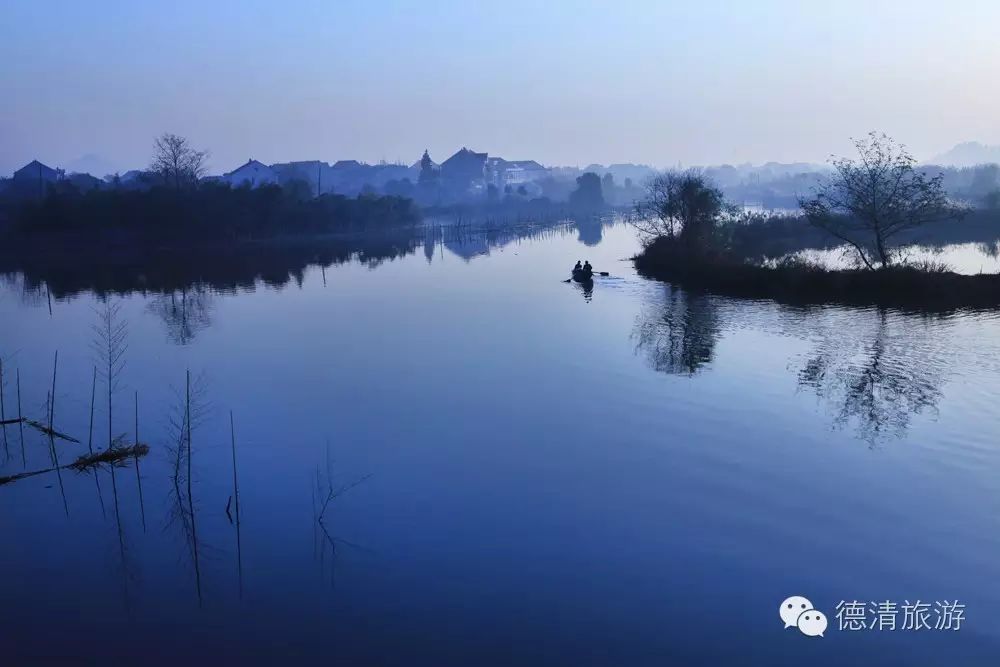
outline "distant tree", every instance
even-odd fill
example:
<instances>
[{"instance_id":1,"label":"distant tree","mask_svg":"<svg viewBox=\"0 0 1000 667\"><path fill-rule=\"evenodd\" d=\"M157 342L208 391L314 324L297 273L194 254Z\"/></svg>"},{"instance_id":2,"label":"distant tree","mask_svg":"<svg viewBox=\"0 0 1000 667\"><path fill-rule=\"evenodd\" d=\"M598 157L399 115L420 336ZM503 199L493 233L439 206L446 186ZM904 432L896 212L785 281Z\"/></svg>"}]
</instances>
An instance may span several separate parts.
<instances>
[{"instance_id":1,"label":"distant tree","mask_svg":"<svg viewBox=\"0 0 1000 667\"><path fill-rule=\"evenodd\" d=\"M984 196L982 202L984 207L990 210L996 210L1000 209L1000 189L996 189Z\"/></svg>"},{"instance_id":2,"label":"distant tree","mask_svg":"<svg viewBox=\"0 0 1000 667\"><path fill-rule=\"evenodd\" d=\"M722 193L704 174L696 170L682 171L669 171L654 178L648 183L645 199L638 204L634 224L648 241L663 237L676 238L691 250L706 250L722 215L733 212L732 206L726 203Z\"/></svg>"},{"instance_id":3,"label":"distant tree","mask_svg":"<svg viewBox=\"0 0 1000 667\"><path fill-rule=\"evenodd\" d=\"M292 178L284 183L281 188L288 197L294 201L299 202L308 201L314 197L312 184L303 178Z\"/></svg>"},{"instance_id":4,"label":"distant tree","mask_svg":"<svg viewBox=\"0 0 1000 667\"><path fill-rule=\"evenodd\" d=\"M997 188L1000 183L1000 165L994 164L988 164L986 165L981 165L974 170L972 182L970 186L970 192L974 195L982 195L990 192Z\"/></svg>"},{"instance_id":5,"label":"distant tree","mask_svg":"<svg viewBox=\"0 0 1000 667\"><path fill-rule=\"evenodd\" d=\"M207 152L196 150L190 146L187 139L170 133L165 133L155 140L151 171L160 175L164 182L178 190L193 185L204 175Z\"/></svg>"},{"instance_id":6,"label":"distant tree","mask_svg":"<svg viewBox=\"0 0 1000 667\"><path fill-rule=\"evenodd\" d=\"M528 195L526 187L523 184L518 186L517 190L517 194L523 197L525 197Z\"/></svg>"},{"instance_id":7,"label":"distant tree","mask_svg":"<svg viewBox=\"0 0 1000 667\"><path fill-rule=\"evenodd\" d=\"M624 180L624 188L627 190L631 190L633 186L633 182L631 178L627 177Z\"/></svg>"},{"instance_id":8,"label":"distant tree","mask_svg":"<svg viewBox=\"0 0 1000 667\"><path fill-rule=\"evenodd\" d=\"M573 207L584 209L595 209L602 208L605 204L600 177L596 174L592 172L587 172L576 179L577 187L570 195L569 202Z\"/></svg>"},{"instance_id":9,"label":"distant tree","mask_svg":"<svg viewBox=\"0 0 1000 667\"><path fill-rule=\"evenodd\" d=\"M421 184L435 182L438 180L439 174L437 169L435 169L434 164L426 148L420 161L420 172L418 178L418 183Z\"/></svg>"},{"instance_id":10,"label":"distant tree","mask_svg":"<svg viewBox=\"0 0 1000 667\"><path fill-rule=\"evenodd\" d=\"M499 197L499 191L496 185L490 182L487 187L487 200L490 202L494 202L498 201Z\"/></svg>"},{"instance_id":11,"label":"distant tree","mask_svg":"<svg viewBox=\"0 0 1000 667\"><path fill-rule=\"evenodd\" d=\"M891 245L900 233L934 222L959 219L964 212L948 200L940 175L931 177L914 169L916 161L905 148L886 135L872 132L865 138L854 142L859 155L858 159L833 158L834 175L816 190L811 198L798 200L808 221L851 246L864 266L870 269L889 266L899 258L899 251Z\"/></svg>"},{"instance_id":12,"label":"distant tree","mask_svg":"<svg viewBox=\"0 0 1000 667\"><path fill-rule=\"evenodd\" d=\"M413 198L415 189L413 183L406 177L401 180L391 179L384 185L384 192L388 195L409 198Z\"/></svg>"},{"instance_id":13,"label":"distant tree","mask_svg":"<svg viewBox=\"0 0 1000 667\"><path fill-rule=\"evenodd\" d=\"M604 194L610 194L615 186L614 177L611 172L607 172L602 178L602 186Z\"/></svg>"}]
</instances>

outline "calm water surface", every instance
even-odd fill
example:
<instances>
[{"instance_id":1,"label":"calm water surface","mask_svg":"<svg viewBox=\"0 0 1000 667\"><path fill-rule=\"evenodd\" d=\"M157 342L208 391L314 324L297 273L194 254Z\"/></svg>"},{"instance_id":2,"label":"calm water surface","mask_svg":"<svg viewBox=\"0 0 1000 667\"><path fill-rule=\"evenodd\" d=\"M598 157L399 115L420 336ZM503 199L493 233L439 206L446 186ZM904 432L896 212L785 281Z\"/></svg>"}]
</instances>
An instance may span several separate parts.
<instances>
[{"instance_id":1,"label":"calm water surface","mask_svg":"<svg viewBox=\"0 0 1000 667\"><path fill-rule=\"evenodd\" d=\"M767 664L994 665L1000 657L1000 548L1000 321L994 312L924 315L877 309L799 308L696 294L638 278L625 260L638 246L629 228L584 226L499 243L477 237L351 260L235 279L225 288L194 284L165 293L142 275L119 300L128 329L127 363L113 407L113 431L134 438L134 395L138 391L140 435L152 448L141 464L145 529L133 466L116 470L118 529L110 472L46 474L0 486L3 654L14 665L65 659L151 664L206 662L420 665L538 664L567 665ZM38 276L11 276L0 288L0 334L6 414L16 413L14 372L20 371L23 413L43 422L55 351L59 351L54 424L83 443L56 442L63 463L87 451L94 332L101 300L82 285L47 289ZM967 606L961 631L838 631L838 601L959 601ZM195 531L172 483L175 418L189 369L200 409L191 435ZM831 619L825 638L808 638L778 620L778 604L789 595L804 595ZM49 467L48 440L25 430L23 465L18 428L6 427L8 455L0 476ZM242 520L239 543L225 510L233 492L229 412L235 420ZM561 281L578 258L612 274L588 290ZM93 437L102 446L108 442L107 409L98 399ZM329 503L322 526L315 519L327 491L359 482Z\"/></svg>"}]
</instances>

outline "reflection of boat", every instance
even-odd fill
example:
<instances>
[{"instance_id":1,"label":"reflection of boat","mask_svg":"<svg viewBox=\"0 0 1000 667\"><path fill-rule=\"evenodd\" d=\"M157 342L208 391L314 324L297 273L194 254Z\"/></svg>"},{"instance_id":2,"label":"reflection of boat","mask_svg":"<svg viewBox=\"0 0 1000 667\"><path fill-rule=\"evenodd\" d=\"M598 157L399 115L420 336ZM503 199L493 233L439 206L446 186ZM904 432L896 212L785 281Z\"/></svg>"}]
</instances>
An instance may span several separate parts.
<instances>
[{"instance_id":1,"label":"reflection of boat","mask_svg":"<svg viewBox=\"0 0 1000 667\"><path fill-rule=\"evenodd\" d=\"M586 283L593 282L593 271L578 270L574 269L572 273L572 279L577 282Z\"/></svg>"}]
</instances>

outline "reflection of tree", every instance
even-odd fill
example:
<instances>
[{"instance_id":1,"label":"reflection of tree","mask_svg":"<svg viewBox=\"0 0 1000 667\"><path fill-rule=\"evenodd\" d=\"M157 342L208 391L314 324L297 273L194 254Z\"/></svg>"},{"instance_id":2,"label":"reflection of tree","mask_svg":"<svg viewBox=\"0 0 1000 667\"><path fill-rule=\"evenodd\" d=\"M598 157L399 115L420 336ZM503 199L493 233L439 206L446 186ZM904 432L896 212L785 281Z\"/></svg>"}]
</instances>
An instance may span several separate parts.
<instances>
[{"instance_id":1,"label":"reflection of tree","mask_svg":"<svg viewBox=\"0 0 1000 667\"><path fill-rule=\"evenodd\" d=\"M428 264L432 262L436 246L435 244L436 240L429 234L424 238L423 249L425 258Z\"/></svg>"},{"instance_id":2,"label":"reflection of tree","mask_svg":"<svg viewBox=\"0 0 1000 667\"><path fill-rule=\"evenodd\" d=\"M720 334L720 322L716 304L709 295L695 294L667 285L662 303L646 308L639 316L632 336L637 342L637 350L643 350L654 370L671 374L693 375L712 360L714 349Z\"/></svg>"},{"instance_id":3,"label":"reflection of tree","mask_svg":"<svg viewBox=\"0 0 1000 667\"><path fill-rule=\"evenodd\" d=\"M191 342L197 333L209 326L211 322L210 312L212 303L212 295L204 286L197 285L186 288L155 297L148 306L149 311L159 316L166 324L169 339L176 344L185 345Z\"/></svg>"},{"instance_id":4,"label":"reflection of tree","mask_svg":"<svg viewBox=\"0 0 1000 667\"><path fill-rule=\"evenodd\" d=\"M838 426L856 424L859 437L873 445L880 439L889 435L903 436L913 414L920 414L924 409L934 410L941 395L942 374L926 347L913 339L921 329L905 319L900 327L893 327L885 309L879 309L875 315L874 330L858 339L853 333L862 327L838 328L829 332L799 371L798 380L800 386L811 388L819 396L833 405ZM856 321L864 317L866 313L854 312L851 319Z\"/></svg>"},{"instance_id":5,"label":"reflection of tree","mask_svg":"<svg viewBox=\"0 0 1000 667\"><path fill-rule=\"evenodd\" d=\"M25 279L23 275L18 273L0 273L0 287L12 294L19 293L20 297L21 303L27 306L39 306L44 305L49 297L49 291L44 284L35 283L31 283Z\"/></svg>"},{"instance_id":6,"label":"reflection of tree","mask_svg":"<svg viewBox=\"0 0 1000 667\"><path fill-rule=\"evenodd\" d=\"M993 241L976 243L976 248L985 256L995 259L1000 255L1000 241L996 240Z\"/></svg>"},{"instance_id":7,"label":"reflection of tree","mask_svg":"<svg viewBox=\"0 0 1000 667\"><path fill-rule=\"evenodd\" d=\"M597 246L602 241L604 224L601 218L597 217L585 218L582 217L575 222L578 233L578 240L585 245L589 247Z\"/></svg>"}]
</instances>

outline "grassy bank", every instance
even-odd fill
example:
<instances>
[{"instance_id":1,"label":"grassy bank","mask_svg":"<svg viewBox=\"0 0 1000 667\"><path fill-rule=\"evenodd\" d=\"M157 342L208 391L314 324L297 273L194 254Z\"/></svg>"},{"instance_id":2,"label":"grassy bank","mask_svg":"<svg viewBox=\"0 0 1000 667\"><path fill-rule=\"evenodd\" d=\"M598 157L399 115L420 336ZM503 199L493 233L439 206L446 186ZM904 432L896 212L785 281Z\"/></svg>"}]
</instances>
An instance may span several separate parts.
<instances>
[{"instance_id":1,"label":"grassy bank","mask_svg":"<svg viewBox=\"0 0 1000 667\"><path fill-rule=\"evenodd\" d=\"M663 237L650 243L634 260L637 269L643 276L675 283L686 288L745 298L764 298L800 305L830 303L889 306L915 310L949 310L957 308L990 308L1000 306L1000 274L965 275L939 270L924 270L914 267L897 267L879 270L831 270L799 262L785 262L772 268L733 259L721 254L691 254L675 240Z\"/></svg>"}]
</instances>

